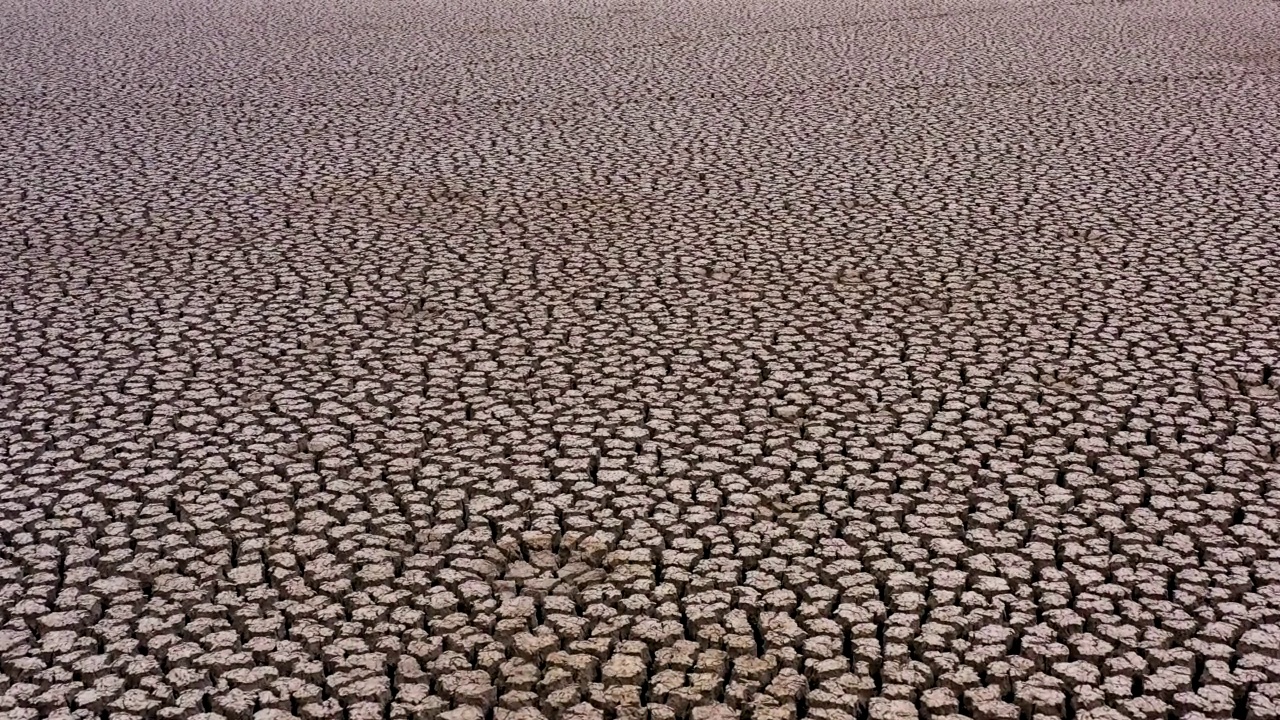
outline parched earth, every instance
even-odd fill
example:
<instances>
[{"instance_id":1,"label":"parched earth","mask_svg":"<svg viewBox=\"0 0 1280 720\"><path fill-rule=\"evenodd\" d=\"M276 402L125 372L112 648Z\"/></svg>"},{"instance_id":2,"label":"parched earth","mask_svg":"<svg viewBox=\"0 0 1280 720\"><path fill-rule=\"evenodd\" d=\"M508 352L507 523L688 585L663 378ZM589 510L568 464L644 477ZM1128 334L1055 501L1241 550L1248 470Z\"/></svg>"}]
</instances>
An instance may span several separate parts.
<instances>
[{"instance_id":1,"label":"parched earth","mask_svg":"<svg viewBox=\"0 0 1280 720\"><path fill-rule=\"evenodd\" d=\"M940 2L456 0L2 0L0 13L0 718L636 720L1279 718L1280 706L1280 3L1272 0L945 0Z\"/></svg>"}]
</instances>

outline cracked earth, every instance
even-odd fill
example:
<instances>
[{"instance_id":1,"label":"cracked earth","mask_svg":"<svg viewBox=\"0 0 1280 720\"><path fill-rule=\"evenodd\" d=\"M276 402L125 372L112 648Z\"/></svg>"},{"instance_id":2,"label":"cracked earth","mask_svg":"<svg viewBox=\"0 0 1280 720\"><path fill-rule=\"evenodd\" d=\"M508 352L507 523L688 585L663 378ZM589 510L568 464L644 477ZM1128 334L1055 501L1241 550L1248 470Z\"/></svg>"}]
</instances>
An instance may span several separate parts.
<instances>
[{"instance_id":1,"label":"cracked earth","mask_svg":"<svg viewBox=\"0 0 1280 720\"><path fill-rule=\"evenodd\" d=\"M760 720L1280 718L1280 3L1258 0L807 2L504 0L4 1L0 18L0 718L255 720Z\"/></svg>"}]
</instances>

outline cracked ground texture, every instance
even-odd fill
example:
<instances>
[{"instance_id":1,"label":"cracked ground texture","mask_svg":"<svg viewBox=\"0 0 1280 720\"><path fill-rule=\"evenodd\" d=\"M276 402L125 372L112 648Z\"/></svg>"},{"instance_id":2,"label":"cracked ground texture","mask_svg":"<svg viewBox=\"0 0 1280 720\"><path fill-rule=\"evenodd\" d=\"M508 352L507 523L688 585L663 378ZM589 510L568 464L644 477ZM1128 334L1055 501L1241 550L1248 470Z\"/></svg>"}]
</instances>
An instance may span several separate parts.
<instances>
[{"instance_id":1,"label":"cracked ground texture","mask_svg":"<svg viewBox=\"0 0 1280 720\"><path fill-rule=\"evenodd\" d=\"M841 2L318 1L4 0L0 23L0 718L404 719L851 720L857 718L1276 718L1280 707L1280 2L1245 0Z\"/></svg>"}]
</instances>

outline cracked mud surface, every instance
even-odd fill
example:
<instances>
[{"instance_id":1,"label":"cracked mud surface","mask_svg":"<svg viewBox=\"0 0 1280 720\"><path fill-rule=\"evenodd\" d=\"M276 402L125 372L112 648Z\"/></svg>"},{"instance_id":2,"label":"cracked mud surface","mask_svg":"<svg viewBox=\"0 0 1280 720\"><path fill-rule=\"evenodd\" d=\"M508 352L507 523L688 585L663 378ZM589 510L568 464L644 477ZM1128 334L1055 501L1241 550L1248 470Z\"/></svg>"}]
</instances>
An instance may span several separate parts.
<instances>
[{"instance_id":1,"label":"cracked mud surface","mask_svg":"<svg viewBox=\"0 0 1280 720\"><path fill-rule=\"evenodd\" d=\"M468 719L1251 718L1280 718L1280 43L1280 2L557 2L11 2L0 7L0 527L0 718Z\"/></svg>"}]
</instances>

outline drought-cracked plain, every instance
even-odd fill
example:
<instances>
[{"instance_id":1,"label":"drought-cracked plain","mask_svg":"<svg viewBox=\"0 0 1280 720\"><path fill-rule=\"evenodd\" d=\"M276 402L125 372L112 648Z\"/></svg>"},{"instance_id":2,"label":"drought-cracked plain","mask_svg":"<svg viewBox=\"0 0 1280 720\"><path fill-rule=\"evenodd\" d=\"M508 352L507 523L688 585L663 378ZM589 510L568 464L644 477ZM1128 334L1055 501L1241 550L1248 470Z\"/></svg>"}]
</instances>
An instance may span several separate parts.
<instances>
[{"instance_id":1,"label":"drought-cracked plain","mask_svg":"<svg viewBox=\"0 0 1280 720\"><path fill-rule=\"evenodd\" d=\"M0 718L371 720L1023 718L1279 718L1280 704L1280 3L1264 0L835 2L321 1L3 0L0 24Z\"/></svg>"}]
</instances>

